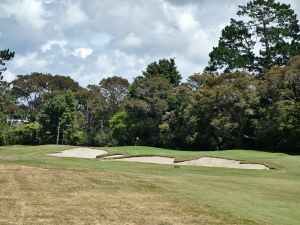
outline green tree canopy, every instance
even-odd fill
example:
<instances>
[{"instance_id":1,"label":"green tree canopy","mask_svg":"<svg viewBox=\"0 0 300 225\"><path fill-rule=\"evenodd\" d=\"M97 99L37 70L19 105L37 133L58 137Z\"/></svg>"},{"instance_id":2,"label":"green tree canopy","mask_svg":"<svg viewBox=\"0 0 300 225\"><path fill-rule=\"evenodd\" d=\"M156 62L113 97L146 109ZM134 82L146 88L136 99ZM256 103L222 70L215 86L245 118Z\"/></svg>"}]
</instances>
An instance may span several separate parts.
<instances>
[{"instance_id":1,"label":"green tree canopy","mask_svg":"<svg viewBox=\"0 0 300 225\"><path fill-rule=\"evenodd\" d=\"M120 77L116 76L112 76L101 80L99 86L100 86L100 90L105 99L109 105L111 110L111 115L115 114L119 109L120 105L121 102L127 93L127 90L129 86L129 83L127 79Z\"/></svg>"},{"instance_id":2,"label":"green tree canopy","mask_svg":"<svg viewBox=\"0 0 300 225\"><path fill-rule=\"evenodd\" d=\"M172 91L172 87L168 80L162 77L158 76L153 77L149 78L142 77L136 80L133 84L133 86L130 91L130 95L126 98L125 105L126 114L120 115L114 118L117 122L122 121L122 124L126 124L126 129L131 133L127 135L133 139L128 140L127 144L134 144L138 136L139 140L139 144L143 144L147 145L151 144L157 146L160 142L159 126L162 122L162 117L169 107L168 101Z\"/></svg>"},{"instance_id":3,"label":"green tree canopy","mask_svg":"<svg viewBox=\"0 0 300 225\"><path fill-rule=\"evenodd\" d=\"M259 148L283 149L290 151L295 151L300 149L300 119L299 115L300 89L300 56L296 56L291 59L287 66L283 67L275 67L271 69L264 75L264 79L257 91L260 98L259 117L256 129L256 140Z\"/></svg>"},{"instance_id":4,"label":"green tree canopy","mask_svg":"<svg viewBox=\"0 0 300 225\"><path fill-rule=\"evenodd\" d=\"M31 121L36 121L38 113L45 101L52 97L56 95L61 95L67 92L67 90L77 91L79 88L79 84L69 77L57 75L53 76L50 74L46 74L34 72L28 75L18 75L16 79L12 83L12 90L14 95L24 110L27 118Z\"/></svg>"},{"instance_id":5,"label":"green tree canopy","mask_svg":"<svg viewBox=\"0 0 300 225\"><path fill-rule=\"evenodd\" d=\"M177 69L174 58L170 58L172 59L160 59L157 63L156 61L152 63L147 66L146 71L143 71L143 76L145 76L147 78L158 76L160 76L166 79L174 86L180 85L179 84L182 78L180 73Z\"/></svg>"},{"instance_id":6,"label":"green tree canopy","mask_svg":"<svg viewBox=\"0 0 300 225\"><path fill-rule=\"evenodd\" d=\"M73 92L69 89L66 94L61 96L56 96L47 100L43 106L39 115L39 123L41 124L42 140L43 143L55 143L58 130L58 127L60 127L61 137L64 135L65 144L66 143L70 142L72 135L75 131L75 116L76 104Z\"/></svg>"},{"instance_id":7,"label":"green tree canopy","mask_svg":"<svg viewBox=\"0 0 300 225\"><path fill-rule=\"evenodd\" d=\"M0 68L0 82L2 81L3 77L2 72L6 70L6 68L2 66L5 66L5 61L7 61L11 60L14 56L15 53L10 51L11 50L7 49L5 50L1 50L0 53L0 66L3 68Z\"/></svg>"},{"instance_id":8,"label":"green tree canopy","mask_svg":"<svg viewBox=\"0 0 300 225\"><path fill-rule=\"evenodd\" d=\"M0 126L5 120L5 112L7 107L11 101L11 94L8 83L7 82L3 82L3 77L2 72L6 70L5 65L5 61L7 61L11 60L14 56L14 52L12 52L8 49L6 50L4 50L0 51ZM0 128L0 132L2 132L1 129L2 131L1 126Z\"/></svg>"},{"instance_id":9,"label":"green tree canopy","mask_svg":"<svg viewBox=\"0 0 300 225\"><path fill-rule=\"evenodd\" d=\"M245 6L240 6L237 14L241 20L237 20L231 19L230 25L226 26L223 30L219 42L218 46L213 48L213 51L209 54L210 58L209 65L205 70L215 71L219 69L223 69L227 72L238 70L245 70L251 72L262 72L263 69L268 69L274 66L286 65L290 58L300 53L300 43L299 26L296 14L293 9L289 5L271 0L256 0L248 2Z\"/></svg>"}]
</instances>

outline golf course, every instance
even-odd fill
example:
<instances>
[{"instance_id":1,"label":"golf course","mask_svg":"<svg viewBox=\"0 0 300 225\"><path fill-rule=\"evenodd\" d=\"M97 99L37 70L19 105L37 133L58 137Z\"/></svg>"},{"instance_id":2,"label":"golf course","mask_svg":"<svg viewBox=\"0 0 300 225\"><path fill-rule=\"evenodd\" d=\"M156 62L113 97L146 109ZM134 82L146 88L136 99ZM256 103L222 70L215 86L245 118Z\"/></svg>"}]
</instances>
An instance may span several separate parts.
<instances>
[{"instance_id":1,"label":"golf course","mask_svg":"<svg viewBox=\"0 0 300 225\"><path fill-rule=\"evenodd\" d=\"M300 220L300 156L294 156L281 153L274 153L246 150L204 151L179 151L148 147L135 146L104 148L92 148L107 152L106 156L140 157L144 156L171 157L177 162L208 157L237 160L246 163L262 164L271 169L253 170L231 168L178 165L164 165L148 163L111 160L99 158L86 159L69 157L57 157L50 155L66 150L78 148L74 146L59 145L25 146L0 146L0 224L92 224L145 224L162 225L185 224L263 224L298 225Z\"/></svg>"},{"instance_id":2,"label":"golf course","mask_svg":"<svg viewBox=\"0 0 300 225\"><path fill-rule=\"evenodd\" d=\"M88 0L0 0L0 225L300 225L300 0L149 0Z\"/></svg>"}]
</instances>

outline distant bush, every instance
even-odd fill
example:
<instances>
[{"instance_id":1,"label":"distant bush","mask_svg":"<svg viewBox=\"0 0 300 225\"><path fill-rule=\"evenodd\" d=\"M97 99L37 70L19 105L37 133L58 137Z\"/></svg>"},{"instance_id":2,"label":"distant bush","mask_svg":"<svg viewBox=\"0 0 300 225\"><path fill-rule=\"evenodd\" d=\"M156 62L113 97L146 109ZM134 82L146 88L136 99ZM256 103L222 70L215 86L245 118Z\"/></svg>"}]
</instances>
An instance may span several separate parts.
<instances>
[{"instance_id":1,"label":"distant bush","mask_svg":"<svg viewBox=\"0 0 300 225\"><path fill-rule=\"evenodd\" d=\"M38 143L37 136L37 134L40 128L41 127L39 123L35 122L31 123L19 125L13 128L13 133L14 139L16 144L30 144L34 145Z\"/></svg>"},{"instance_id":2,"label":"distant bush","mask_svg":"<svg viewBox=\"0 0 300 225\"><path fill-rule=\"evenodd\" d=\"M110 147L118 145L117 139L116 141L112 136L112 133L109 131L103 131L98 133L97 132L96 136L95 136L93 141L96 146L105 146Z\"/></svg>"},{"instance_id":3,"label":"distant bush","mask_svg":"<svg viewBox=\"0 0 300 225\"><path fill-rule=\"evenodd\" d=\"M79 130L75 131L72 133L71 134L68 141L69 143L67 144L76 145L85 145L85 136L83 132L81 131L77 131Z\"/></svg>"},{"instance_id":4,"label":"distant bush","mask_svg":"<svg viewBox=\"0 0 300 225\"><path fill-rule=\"evenodd\" d=\"M5 124L0 124L0 146L6 145L15 144L15 138L13 136L13 131L12 127L9 126Z\"/></svg>"}]
</instances>

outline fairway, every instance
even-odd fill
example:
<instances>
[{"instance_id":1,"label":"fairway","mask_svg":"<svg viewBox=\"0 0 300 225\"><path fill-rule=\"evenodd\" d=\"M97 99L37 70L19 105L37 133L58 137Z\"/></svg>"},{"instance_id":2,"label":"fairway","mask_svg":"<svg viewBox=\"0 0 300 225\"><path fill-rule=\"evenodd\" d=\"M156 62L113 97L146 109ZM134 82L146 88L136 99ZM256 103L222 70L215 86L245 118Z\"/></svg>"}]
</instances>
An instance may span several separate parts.
<instances>
[{"instance_id":1,"label":"fairway","mask_svg":"<svg viewBox=\"0 0 300 225\"><path fill-rule=\"evenodd\" d=\"M286 224L299 224L300 218L300 157L279 153L271 153L255 151L236 150L204 152L179 151L137 146L128 147L98 148L106 151L111 155L119 154L127 156L155 156L174 157L176 161L196 159L203 156L218 157L256 163L261 163L275 169L267 170L249 170L187 166L162 165L134 162L126 162L95 159L62 158L46 155L77 147L67 146L46 145L44 146L20 146L0 147L0 224L122 224L147 224L160 225L183 224Z\"/></svg>"}]
</instances>

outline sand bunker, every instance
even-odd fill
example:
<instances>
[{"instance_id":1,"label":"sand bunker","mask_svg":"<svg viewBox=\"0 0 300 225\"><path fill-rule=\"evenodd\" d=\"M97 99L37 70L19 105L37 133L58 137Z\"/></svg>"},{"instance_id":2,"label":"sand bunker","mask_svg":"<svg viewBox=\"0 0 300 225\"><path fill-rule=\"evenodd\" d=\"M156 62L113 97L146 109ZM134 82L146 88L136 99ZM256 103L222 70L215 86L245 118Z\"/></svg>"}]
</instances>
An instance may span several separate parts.
<instances>
[{"instance_id":1,"label":"sand bunker","mask_svg":"<svg viewBox=\"0 0 300 225\"><path fill-rule=\"evenodd\" d=\"M137 162L150 163L159 164L180 165L200 166L213 167L233 168L244 169L270 169L264 165L260 164L256 164L244 163L240 162L242 161L210 157L204 157L194 160L185 161L176 163L174 162L174 158L165 157L153 156L148 156L144 157L133 157L116 159L112 159L110 160L123 161Z\"/></svg>"},{"instance_id":2,"label":"sand bunker","mask_svg":"<svg viewBox=\"0 0 300 225\"><path fill-rule=\"evenodd\" d=\"M162 164L174 164L174 158L163 157L157 156L146 156L144 157L131 157L127 158L115 159L113 160L122 161L139 162L147 163Z\"/></svg>"},{"instance_id":3,"label":"sand bunker","mask_svg":"<svg viewBox=\"0 0 300 225\"><path fill-rule=\"evenodd\" d=\"M242 169L267 169L269 168L264 165L260 164L240 163L242 162L237 160L232 160L220 158L208 157L204 157L194 160L186 161L178 163L175 164L182 165L192 165L197 166L216 167L237 168Z\"/></svg>"},{"instance_id":4,"label":"sand bunker","mask_svg":"<svg viewBox=\"0 0 300 225\"><path fill-rule=\"evenodd\" d=\"M62 151L58 153L47 154L51 156L64 157L69 157L90 159L97 158L97 156L104 156L101 159L119 161L137 162L158 164L177 165L201 166L212 167L234 168L243 169L270 169L264 165L260 164L243 163L243 162L236 160L225 159L221 158L207 157L202 157L198 159L180 162L176 163L174 158L158 156L151 156L129 157L124 157L124 155L119 154L115 155L105 156L108 152L107 151L88 148L77 148L73 149Z\"/></svg>"},{"instance_id":5,"label":"sand bunker","mask_svg":"<svg viewBox=\"0 0 300 225\"><path fill-rule=\"evenodd\" d=\"M58 153L47 154L51 156L63 157L67 157L82 158L90 159L95 158L100 155L104 155L108 153L107 152L103 150L100 150L88 148L77 148L73 149L62 151Z\"/></svg>"}]
</instances>

